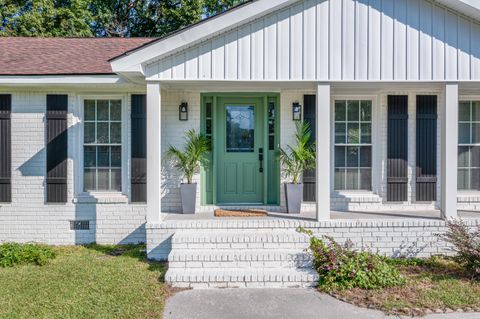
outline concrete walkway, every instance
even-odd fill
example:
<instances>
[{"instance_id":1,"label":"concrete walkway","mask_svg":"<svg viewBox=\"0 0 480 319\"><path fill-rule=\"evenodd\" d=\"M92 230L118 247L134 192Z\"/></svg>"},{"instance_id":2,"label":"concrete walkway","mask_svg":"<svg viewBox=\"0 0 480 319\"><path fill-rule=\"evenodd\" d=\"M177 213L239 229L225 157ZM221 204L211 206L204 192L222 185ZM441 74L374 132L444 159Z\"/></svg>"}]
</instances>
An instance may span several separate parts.
<instances>
[{"instance_id":1,"label":"concrete walkway","mask_svg":"<svg viewBox=\"0 0 480 319\"><path fill-rule=\"evenodd\" d=\"M181 292L171 297L167 302L164 314L164 319L241 319L245 318L264 319L280 319L284 318L305 319L346 319L350 318L361 319L400 318L396 316L385 316L382 312L373 310L360 308L340 301L327 295L319 293L313 289L214 289L210 290L190 290ZM480 318L480 314L469 313L471 314L453 314L431 315L422 318L433 319L469 319Z\"/></svg>"}]
</instances>

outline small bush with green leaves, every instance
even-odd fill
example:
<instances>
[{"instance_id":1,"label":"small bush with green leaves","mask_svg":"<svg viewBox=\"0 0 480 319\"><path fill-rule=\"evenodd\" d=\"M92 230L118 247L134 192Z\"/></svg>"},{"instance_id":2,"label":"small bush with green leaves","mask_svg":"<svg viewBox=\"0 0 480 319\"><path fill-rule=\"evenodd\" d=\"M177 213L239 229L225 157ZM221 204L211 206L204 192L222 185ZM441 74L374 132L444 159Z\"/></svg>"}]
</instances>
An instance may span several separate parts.
<instances>
[{"instance_id":1,"label":"small bush with green leaves","mask_svg":"<svg viewBox=\"0 0 480 319\"><path fill-rule=\"evenodd\" d=\"M339 245L332 237L324 236L322 239L318 238L307 232L310 236L310 248L313 255L313 265L315 269L319 274L319 289L326 291L349 289L354 288L371 289L398 286L405 283L405 280L395 266L387 262L384 257L366 251L358 252L351 249L351 242L348 242L344 245Z\"/></svg>"},{"instance_id":2,"label":"small bush with green leaves","mask_svg":"<svg viewBox=\"0 0 480 319\"><path fill-rule=\"evenodd\" d=\"M45 265L50 259L54 259L56 255L55 251L51 247L44 245L29 243L25 244L13 243L5 243L0 245L0 267L12 267L16 265L27 264Z\"/></svg>"},{"instance_id":3,"label":"small bush with green leaves","mask_svg":"<svg viewBox=\"0 0 480 319\"><path fill-rule=\"evenodd\" d=\"M475 277L480 280L480 224L475 228L470 229L463 220L452 220L447 222L447 232L439 236L454 246L452 247L456 254L454 257L455 261L463 267Z\"/></svg>"}]
</instances>

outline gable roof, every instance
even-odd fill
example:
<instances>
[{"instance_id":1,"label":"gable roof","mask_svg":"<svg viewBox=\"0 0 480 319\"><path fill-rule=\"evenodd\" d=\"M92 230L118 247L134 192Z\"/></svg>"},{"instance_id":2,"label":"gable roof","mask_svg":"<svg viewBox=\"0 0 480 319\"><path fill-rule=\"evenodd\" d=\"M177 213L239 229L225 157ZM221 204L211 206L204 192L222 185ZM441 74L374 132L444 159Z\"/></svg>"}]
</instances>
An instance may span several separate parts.
<instances>
[{"instance_id":1,"label":"gable roof","mask_svg":"<svg viewBox=\"0 0 480 319\"><path fill-rule=\"evenodd\" d=\"M204 40L242 25L255 20L270 13L282 9L301 0L251 0L243 5L236 7L229 11L188 27L156 40L111 59L112 68L115 73L144 73L142 64L151 62L173 54L183 49L197 44ZM480 21L480 0L429 0L428 1L435 2L454 10L461 14Z\"/></svg>"},{"instance_id":2,"label":"gable roof","mask_svg":"<svg viewBox=\"0 0 480 319\"><path fill-rule=\"evenodd\" d=\"M80 75L113 74L112 68L108 60L124 52L152 41L155 38L44 38L22 37L0 37L0 76L5 75Z\"/></svg>"}]
</instances>

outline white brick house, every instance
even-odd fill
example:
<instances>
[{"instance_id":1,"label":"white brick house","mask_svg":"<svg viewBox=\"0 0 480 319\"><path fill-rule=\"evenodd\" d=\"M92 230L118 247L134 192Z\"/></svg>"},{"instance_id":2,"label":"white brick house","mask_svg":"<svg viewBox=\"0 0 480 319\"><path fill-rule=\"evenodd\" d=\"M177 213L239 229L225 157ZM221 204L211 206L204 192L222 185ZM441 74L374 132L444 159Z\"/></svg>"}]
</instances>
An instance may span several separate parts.
<instances>
[{"instance_id":1,"label":"white brick house","mask_svg":"<svg viewBox=\"0 0 480 319\"><path fill-rule=\"evenodd\" d=\"M195 230L252 232L256 229L281 233L274 240L283 241L284 231L303 226L346 239L352 235L358 245L368 244L386 254L398 254L413 241L425 243L423 254L441 253L445 247L433 246L426 238L445 228L443 220L329 221L331 210L372 213L406 211L410 217L426 212L439 212L443 218L456 218L459 211L480 211L480 104L480 6L473 0L256 0L160 39L46 39L0 38L0 115L0 143L0 189L4 192L0 206L0 241L37 241L55 244L146 242L151 258L166 259L172 249L212 249L217 245L190 246ZM315 212L311 221L274 219L244 221L204 219L218 206L261 207L280 213L285 210L282 173L274 156L279 147L292 144L295 125L291 114L295 103L300 104L304 118L312 123L316 139L317 160L316 177L310 177L303 210ZM180 217L179 175L162 157L169 145L182 146L184 133L191 127L213 137L213 165L198 175L197 215ZM257 173L259 162L249 166L237 156L233 172L225 159L229 150L239 146L228 140L224 120L225 112L240 112L246 104L258 123L249 125L257 137L250 141L252 159L265 150L265 171ZM50 121L61 121L66 114L67 138L49 148ZM64 163L55 163L59 145L67 149ZM180 120L178 107L187 102L188 120ZM146 143L133 122L146 124ZM245 175L251 189L248 196L241 192ZM220 237L200 237L213 244ZM84 230L76 228L82 221L90 223ZM170 280L182 281L174 271ZM173 260L180 261L179 253L172 255ZM135 187L141 194L131 194Z\"/></svg>"}]
</instances>

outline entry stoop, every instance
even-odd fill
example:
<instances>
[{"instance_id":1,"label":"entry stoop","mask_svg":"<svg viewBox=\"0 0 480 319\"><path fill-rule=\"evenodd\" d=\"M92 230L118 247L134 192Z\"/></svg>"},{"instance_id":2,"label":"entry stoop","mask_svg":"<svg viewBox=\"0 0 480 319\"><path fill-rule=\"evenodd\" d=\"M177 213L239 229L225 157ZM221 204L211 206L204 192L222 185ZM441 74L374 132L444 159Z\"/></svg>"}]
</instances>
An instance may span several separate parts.
<instances>
[{"instance_id":1,"label":"entry stoop","mask_svg":"<svg viewBox=\"0 0 480 319\"><path fill-rule=\"evenodd\" d=\"M310 287L315 285L318 280L318 276L312 268L311 256L305 251L309 244L309 237L292 229L251 229L225 228L223 229L197 229L177 230L171 238L171 251L168 256L169 268L165 277L165 281L176 287L199 288L246 287Z\"/></svg>"}]
</instances>

